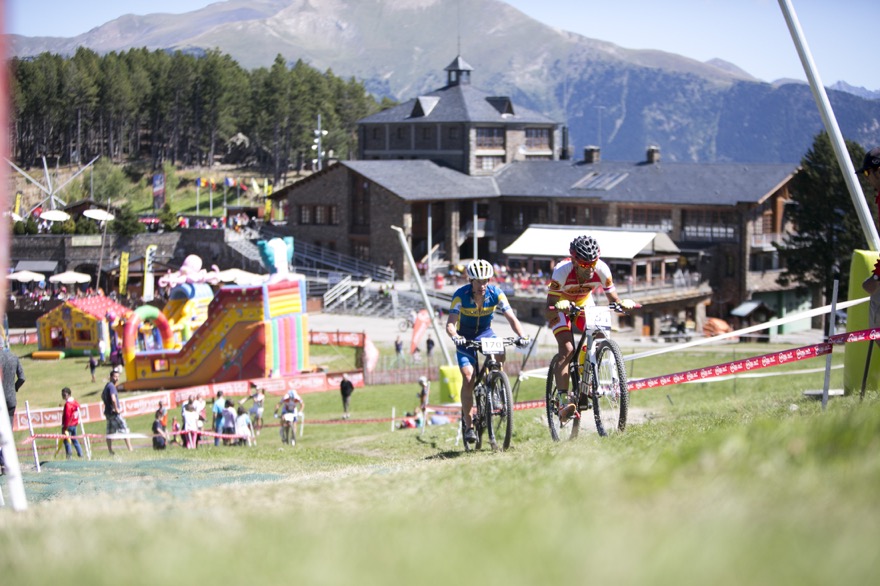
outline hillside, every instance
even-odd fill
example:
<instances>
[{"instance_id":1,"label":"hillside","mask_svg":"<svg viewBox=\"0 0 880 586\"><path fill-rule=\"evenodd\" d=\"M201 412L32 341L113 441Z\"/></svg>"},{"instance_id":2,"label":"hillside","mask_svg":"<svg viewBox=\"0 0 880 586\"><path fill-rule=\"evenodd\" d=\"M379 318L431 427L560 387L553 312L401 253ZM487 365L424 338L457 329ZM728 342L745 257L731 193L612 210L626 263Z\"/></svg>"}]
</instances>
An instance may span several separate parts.
<instances>
[{"instance_id":1,"label":"hillside","mask_svg":"<svg viewBox=\"0 0 880 586\"><path fill-rule=\"evenodd\" d=\"M624 160L640 159L647 144L660 145L665 161L797 162L823 127L809 87L801 83L762 83L732 64L715 60L705 63L661 51L633 50L546 26L498 0L471 0L460 24L455 4L438 0L227 0L184 15L124 16L71 39L10 37L13 55L25 56L47 51L70 54L80 45L102 52L145 46L152 49L174 49L198 53L217 46L247 68L268 66L278 53L292 63L300 58L319 69L362 79L371 93L402 100L445 84L444 68L459 51L474 68L473 84L487 91L510 96L517 102L568 124L575 157L585 145L600 142L605 158ZM880 102L847 92L829 91L843 136L867 146L880 143Z\"/></svg>"}]
</instances>

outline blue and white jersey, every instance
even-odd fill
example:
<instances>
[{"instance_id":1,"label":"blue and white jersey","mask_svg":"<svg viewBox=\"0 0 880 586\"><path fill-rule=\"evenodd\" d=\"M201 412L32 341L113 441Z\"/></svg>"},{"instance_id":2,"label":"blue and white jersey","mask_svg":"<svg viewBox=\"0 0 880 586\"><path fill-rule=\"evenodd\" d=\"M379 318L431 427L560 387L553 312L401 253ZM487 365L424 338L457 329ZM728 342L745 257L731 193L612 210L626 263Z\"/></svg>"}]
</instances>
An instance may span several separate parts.
<instances>
[{"instance_id":1,"label":"blue and white jersey","mask_svg":"<svg viewBox=\"0 0 880 586\"><path fill-rule=\"evenodd\" d=\"M473 298L471 284L467 284L456 290L453 296L450 308L450 314L457 314L459 318L457 330L459 334L469 339L474 339L484 332L490 329L493 317L493 313L497 310L503 313L512 308L504 292L496 284L488 284L482 306L477 307Z\"/></svg>"}]
</instances>

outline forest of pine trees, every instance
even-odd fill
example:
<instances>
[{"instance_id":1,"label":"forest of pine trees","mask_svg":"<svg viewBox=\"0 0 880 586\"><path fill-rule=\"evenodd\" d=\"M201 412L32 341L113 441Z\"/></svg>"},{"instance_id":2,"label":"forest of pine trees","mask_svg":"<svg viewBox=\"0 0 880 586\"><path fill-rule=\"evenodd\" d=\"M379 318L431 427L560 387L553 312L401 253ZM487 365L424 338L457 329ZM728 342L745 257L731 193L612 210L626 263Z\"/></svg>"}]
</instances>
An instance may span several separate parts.
<instances>
[{"instance_id":1,"label":"forest of pine trees","mask_svg":"<svg viewBox=\"0 0 880 586\"><path fill-rule=\"evenodd\" d=\"M61 164L82 165L99 155L115 162L143 160L156 169L167 163L188 166L207 166L219 161L255 166L278 182L287 171L310 161L317 118L321 114L322 128L330 132L321 140L324 151L343 159L356 152L356 121L378 110L380 106L359 81L338 79L331 71L321 73L300 60L291 67L279 54L271 67L246 71L229 56L213 50L199 56L183 53L138 49L102 55L82 47L70 58L44 53L34 58L11 60L12 106L11 155L24 168L39 164L42 155L55 159Z\"/></svg>"}]
</instances>

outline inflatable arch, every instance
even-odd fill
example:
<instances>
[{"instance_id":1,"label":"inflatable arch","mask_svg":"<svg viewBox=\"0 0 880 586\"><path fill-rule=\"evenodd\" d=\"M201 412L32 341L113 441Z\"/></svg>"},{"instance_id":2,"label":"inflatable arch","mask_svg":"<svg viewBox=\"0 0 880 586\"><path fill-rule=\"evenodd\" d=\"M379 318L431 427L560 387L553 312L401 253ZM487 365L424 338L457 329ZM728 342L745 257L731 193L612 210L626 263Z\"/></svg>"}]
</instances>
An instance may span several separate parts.
<instances>
[{"instance_id":1,"label":"inflatable arch","mask_svg":"<svg viewBox=\"0 0 880 586\"><path fill-rule=\"evenodd\" d=\"M136 370L134 361L137 345L136 341L139 328L142 322L151 321L159 331L165 349L173 349L174 343L174 338L172 330L166 317L157 307L146 305L134 309L134 313L125 323L123 331L122 354L126 370L126 378L133 381L136 376Z\"/></svg>"}]
</instances>

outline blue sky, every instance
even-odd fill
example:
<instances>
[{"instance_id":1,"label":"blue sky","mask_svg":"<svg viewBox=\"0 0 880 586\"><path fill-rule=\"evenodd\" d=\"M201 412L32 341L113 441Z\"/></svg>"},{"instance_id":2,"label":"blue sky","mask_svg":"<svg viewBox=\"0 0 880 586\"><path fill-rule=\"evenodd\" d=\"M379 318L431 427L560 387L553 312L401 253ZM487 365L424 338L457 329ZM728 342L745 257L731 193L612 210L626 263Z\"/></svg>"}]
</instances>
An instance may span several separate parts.
<instances>
[{"instance_id":1,"label":"blue sky","mask_svg":"<svg viewBox=\"0 0 880 586\"><path fill-rule=\"evenodd\" d=\"M505 0L511 5L545 24L629 48L658 49L704 61L713 58L724 58L766 82L781 78L806 79L777 0ZM880 90L880 69L868 55L875 43L876 27L869 25L878 15L877 4L862 0L790 0L797 14L823 83L829 85L841 80L873 90ZM75 36L126 13L145 14L158 12L181 13L207 6L212 0L89 0L85 3L72 0L5 0L8 32L26 35ZM462 39L463 53L467 53L467 39Z\"/></svg>"}]
</instances>

